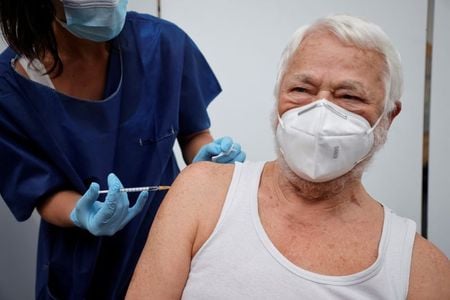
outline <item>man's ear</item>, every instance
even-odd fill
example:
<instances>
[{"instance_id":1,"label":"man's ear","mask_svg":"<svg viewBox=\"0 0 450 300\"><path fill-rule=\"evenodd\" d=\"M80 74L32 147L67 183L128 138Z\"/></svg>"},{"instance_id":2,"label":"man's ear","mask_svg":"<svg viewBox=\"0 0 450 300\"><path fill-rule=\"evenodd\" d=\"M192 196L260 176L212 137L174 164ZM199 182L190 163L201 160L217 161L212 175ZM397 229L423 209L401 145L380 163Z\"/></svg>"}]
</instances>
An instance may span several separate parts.
<instances>
[{"instance_id":1,"label":"man's ear","mask_svg":"<svg viewBox=\"0 0 450 300\"><path fill-rule=\"evenodd\" d=\"M392 123L395 118L401 111L402 105L400 101L398 100L393 104L395 104L395 108L388 114L389 122L389 127L390 127Z\"/></svg>"}]
</instances>

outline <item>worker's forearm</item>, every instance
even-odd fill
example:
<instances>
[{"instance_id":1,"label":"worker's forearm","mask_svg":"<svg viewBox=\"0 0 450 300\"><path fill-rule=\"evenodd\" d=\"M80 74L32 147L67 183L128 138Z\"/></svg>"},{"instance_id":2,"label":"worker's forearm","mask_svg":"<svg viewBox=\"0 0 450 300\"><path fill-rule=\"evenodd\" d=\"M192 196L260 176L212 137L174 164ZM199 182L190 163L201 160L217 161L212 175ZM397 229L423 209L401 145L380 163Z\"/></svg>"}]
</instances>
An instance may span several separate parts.
<instances>
[{"instance_id":1,"label":"worker's forearm","mask_svg":"<svg viewBox=\"0 0 450 300\"><path fill-rule=\"evenodd\" d=\"M207 144L213 141L213 139L208 129L202 132L191 135L187 137L179 138L180 147L183 155L184 160L186 164L190 164L195 156L203 145Z\"/></svg>"},{"instance_id":2,"label":"worker's forearm","mask_svg":"<svg viewBox=\"0 0 450 300\"><path fill-rule=\"evenodd\" d=\"M69 227L74 226L73 222L70 219L70 214L77 202L81 195L73 191L62 191L55 194L49 198L36 208L43 219L48 222L54 225L62 227Z\"/></svg>"}]
</instances>

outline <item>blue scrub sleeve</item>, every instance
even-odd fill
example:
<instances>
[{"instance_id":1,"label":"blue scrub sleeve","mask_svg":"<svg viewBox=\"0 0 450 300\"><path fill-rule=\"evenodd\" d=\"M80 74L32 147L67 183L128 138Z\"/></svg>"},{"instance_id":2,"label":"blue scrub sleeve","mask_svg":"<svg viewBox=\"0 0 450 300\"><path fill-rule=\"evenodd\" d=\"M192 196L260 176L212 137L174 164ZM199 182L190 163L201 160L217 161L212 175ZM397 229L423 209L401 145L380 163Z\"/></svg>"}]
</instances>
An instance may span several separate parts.
<instances>
[{"instance_id":1,"label":"blue scrub sleeve","mask_svg":"<svg viewBox=\"0 0 450 300\"><path fill-rule=\"evenodd\" d=\"M16 116L27 118L26 114L17 114L18 111L23 111L23 107L13 105L18 99L4 91L0 90L0 189L0 193L13 214L18 221L24 221L29 218L38 202L45 198L63 186L63 176L56 170L52 166L50 162L52 158L44 156L43 151L37 147L30 137L22 131L18 123L13 121L12 116L8 112L14 111ZM37 126L29 126L37 131L32 134L40 134ZM10 102L8 106L1 105L6 101ZM32 125L32 120L28 119L29 125Z\"/></svg>"},{"instance_id":2,"label":"blue scrub sleeve","mask_svg":"<svg viewBox=\"0 0 450 300\"><path fill-rule=\"evenodd\" d=\"M221 92L221 88L213 72L205 58L192 40L186 35L184 54L184 58L183 73L181 89L180 111L179 120L180 129L179 136L185 136L208 129L210 126L210 120L207 111L207 107L212 100Z\"/></svg>"}]
</instances>

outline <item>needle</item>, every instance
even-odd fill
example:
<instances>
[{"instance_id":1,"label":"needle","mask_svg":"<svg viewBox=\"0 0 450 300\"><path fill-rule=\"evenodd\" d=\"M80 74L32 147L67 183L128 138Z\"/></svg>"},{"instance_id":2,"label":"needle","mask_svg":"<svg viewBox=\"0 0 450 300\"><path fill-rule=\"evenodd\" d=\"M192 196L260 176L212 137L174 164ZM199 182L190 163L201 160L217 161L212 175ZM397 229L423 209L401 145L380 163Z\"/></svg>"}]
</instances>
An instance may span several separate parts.
<instances>
[{"instance_id":1,"label":"needle","mask_svg":"<svg viewBox=\"0 0 450 300\"><path fill-rule=\"evenodd\" d=\"M141 187L123 188L119 189L120 192L133 192L150 191L154 191L167 190L171 187L169 186L147 186L145 187ZM100 189L99 194L104 194L108 193L108 190L101 190Z\"/></svg>"}]
</instances>

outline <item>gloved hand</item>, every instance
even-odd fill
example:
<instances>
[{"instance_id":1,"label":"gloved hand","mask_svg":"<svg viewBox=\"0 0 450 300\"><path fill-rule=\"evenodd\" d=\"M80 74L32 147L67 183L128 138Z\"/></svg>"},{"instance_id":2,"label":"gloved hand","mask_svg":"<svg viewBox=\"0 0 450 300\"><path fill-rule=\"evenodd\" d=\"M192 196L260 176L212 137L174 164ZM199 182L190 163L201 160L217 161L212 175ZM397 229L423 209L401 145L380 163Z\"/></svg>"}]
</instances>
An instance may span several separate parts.
<instances>
[{"instance_id":1,"label":"gloved hand","mask_svg":"<svg viewBox=\"0 0 450 300\"><path fill-rule=\"evenodd\" d=\"M108 192L104 202L98 201L99 191L99 185L95 182L91 184L89 188L83 196L78 201L75 208L71 212L70 217L75 225L87 230L95 236L101 236L105 235L110 236L114 234L121 229L133 218L141 211L148 197L148 191L141 192L134 206L130 208L128 197L126 192L120 192L119 189L123 187L117 176L112 173L108 175Z\"/></svg>"},{"instance_id":2,"label":"gloved hand","mask_svg":"<svg viewBox=\"0 0 450 300\"><path fill-rule=\"evenodd\" d=\"M246 156L245 152L241 151L241 147L239 143L234 143L230 137L224 137L217 139L212 142L201 147L199 151L195 157L194 156L193 162L204 161L213 161L219 163L232 163L236 161L241 162L245 160Z\"/></svg>"}]
</instances>

